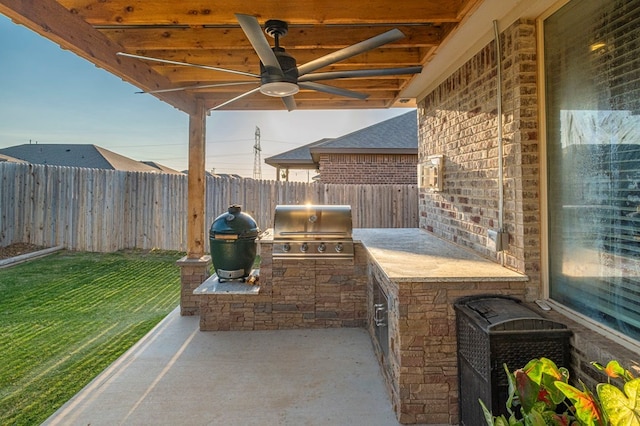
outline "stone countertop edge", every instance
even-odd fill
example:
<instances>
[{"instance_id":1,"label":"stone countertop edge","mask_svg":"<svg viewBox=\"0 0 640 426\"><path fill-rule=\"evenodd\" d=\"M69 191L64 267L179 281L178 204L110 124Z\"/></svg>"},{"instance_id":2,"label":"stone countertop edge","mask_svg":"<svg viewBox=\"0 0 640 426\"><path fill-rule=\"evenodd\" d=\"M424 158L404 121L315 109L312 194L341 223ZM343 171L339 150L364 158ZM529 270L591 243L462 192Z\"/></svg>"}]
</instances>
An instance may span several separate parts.
<instances>
[{"instance_id":1,"label":"stone countertop edge","mask_svg":"<svg viewBox=\"0 0 640 426\"><path fill-rule=\"evenodd\" d=\"M259 294L260 286L237 281L230 281L220 282L216 274L213 274L208 278L199 286L193 291L193 295L203 295L212 294L221 295L225 294L232 295L255 295Z\"/></svg>"},{"instance_id":2,"label":"stone countertop edge","mask_svg":"<svg viewBox=\"0 0 640 426\"><path fill-rule=\"evenodd\" d=\"M373 260L389 278L397 282L501 282L516 281L521 282L528 281L528 276L513 271L450 242L441 239L418 228L359 228L353 230L353 240L361 242Z\"/></svg>"}]
</instances>

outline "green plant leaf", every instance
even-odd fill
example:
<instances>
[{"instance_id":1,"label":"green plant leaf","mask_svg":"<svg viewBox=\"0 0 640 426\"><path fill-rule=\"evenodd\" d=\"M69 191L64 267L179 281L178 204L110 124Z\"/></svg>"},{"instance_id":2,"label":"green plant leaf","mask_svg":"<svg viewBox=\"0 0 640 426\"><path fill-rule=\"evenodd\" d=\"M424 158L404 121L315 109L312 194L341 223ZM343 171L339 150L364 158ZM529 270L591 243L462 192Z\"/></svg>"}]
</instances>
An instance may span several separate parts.
<instances>
[{"instance_id":1,"label":"green plant leaf","mask_svg":"<svg viewBox=\"0 0 640 426\"><path fill-rule=\"evenodd\" d=\"M625 369L620 365L618 361L613 360L608 363L606 367L596 362L590 363L597 369L604 372L608 377L613 378L622 378L626 381L634 380L634 377L630 371Z\"/></svg>"},{"instance_id":2,"label":"green plant leaf","mask_svg":"<svg viewBox=\"0 0 640 426\"><path fill-rule=\"evenodd\" d=\"M495 422L495 426L510 426L510 424L503 415L499 417L497 417Z\"/></svg>"},{"instance_id":3,"label":"green plant leaf","mask_svg":"<svg viewBox=\"0 0 640 426\"><path fill-rule=\"evenodd\" d=\"M513 417L514 413L512 409L514 403L514 399L516 396L516 391L515 376L509 371L508 367L505 362L503 366L507 376L508 382L508 398L506 402L506 408L509 415Z\"/></svg>"},{"instance_id":4,"label":"green plant leaf","mask_svg":"<svg viewBox=\"0 0 640 426\"><path fill-rule=\"evenodd\" d=\"M538 399L540 387L535 381L531 379L527 373L522 368L514 372L516 387L519 401L522 407L522 412L527 413L532 410L533 406Z\"/></svg>"},{"instance_id":5,"label":"green plant leaf","mask_svg":"<svg viewBox=\"0 0 640 426\"><path fill-rule=\"evenodd\" d=\"M586 390L582 391L566 383L558 381L554 385L559 388L568 399L571 400L576 410L575 415L578 420L587 426L605 426L606 422L603 417L602 413L594 396Z\"/></svg>"},{"instance_id":6,"label":"green plant leaf","mask_svg":"<svg viewBox=\"0 0 640 426\"><path fill-rule=\"evenodd\" d=\"M481 406L485 420L488 426L494 426L494 418L491 411L488 409L481 399L478 399L479 403Z\"/></svg>"},{"instance_id":7,"label":"green plant leaf","mask_svg":"<svg viewBox=\"0 0 640 426\"><path fill-rule=\"evenodd\" d=\"M535 426L546 426L546 422L543 416L539 411L535 410L531 410L530 412L525 415L525 419L526 425Z\"/></svg>"},{"instance_id":8,"label":"green plant leaf","mask_svg":"<svg viewBox=\"0 0 640 426\"><path fill-rule=\"evenodd\" d=\"M597 387L597 391L602 407L608 418L612 426L640 426L640 378L625 383L624 388L624 393L616 387L610 384L601 383Z\"/></svg>"},{"instance_id":9,"label":"green plant leaf","mask_svg":"<svg viewBox=\"0 0 640 426\"><path fill-rule=\"evenodd\" d=\"M530 361L523 369L529 376L532 380L538 384L541 384L543 374L553 377L557 380L562 380L563 375L561 371L554 362L549 359L543 357L539 359L534 359Z\"/></svg>"},{"instance_id":10,"label":"green plant leaf","mask_svg":"<svg viewBox=\"0 0 640 426\"><path fill-rule=\"evenodd\" d=\"M559 381L562 382L567 383L568 379L568 375L561 374L559 380L556 375L553 376L543 373L541 380L541 384L547 392L547 395L550 400L547 404L549 408L554 408L565 400L565 396L560 389L555 386L555 383Z\"/></svg>"}]
</instances>

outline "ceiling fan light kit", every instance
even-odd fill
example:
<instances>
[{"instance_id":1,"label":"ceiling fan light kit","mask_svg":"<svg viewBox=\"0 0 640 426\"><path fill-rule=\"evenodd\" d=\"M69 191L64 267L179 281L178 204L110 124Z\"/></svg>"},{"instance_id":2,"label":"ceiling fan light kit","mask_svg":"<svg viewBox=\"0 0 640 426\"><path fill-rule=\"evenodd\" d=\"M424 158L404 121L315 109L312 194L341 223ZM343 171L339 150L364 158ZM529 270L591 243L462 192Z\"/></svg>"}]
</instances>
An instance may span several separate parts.
<instances>
[{"instance_id":1,"label":"ceiling fan light kit","mask_svg":"<svg viewBox=\"0 0 640 426\"><path fill-rule=\"evenodd\" d=\"M263 83L260 87L260 92L265 95L275 97L283 97L290 96L294 95L299 92L299 87L297 84L281 81L283 82L277 82Z\"/></svg>"},{"instance_id":2,"label":"ceiling fan light kit","mask_svg":"<svg viewBox=\"0 0 640 426\"><path fill-rule=\"evenodd\" d=\"M391 30L298 66L294 57L287 53L279 44L280 37L288 33L288 23L278 20L267 20L263 31L256 17L243 14L236 14L236 18L250 43L260 59L260 75L204 65L173 61L124 53L118 55L151 61L209 69L213 71L233 73L260 79L260 86L214 106L211 110L218 109L258 91L264 95L281 98L286 109L290 111L297 108L293 95L297 94L301 88L362 100L368 98L367 94L314 82L318 81L349 78L362 78L395 75L417 74L423 70L421 66L398 68L381 68L362 70L349 70L313 73L315 71L351 57L364 53L391 42L404 38L404 34L397 29ZM146 93L158 93L165 91L184 90L246 84L252 82L241 81L234 83L224 83L159 90ZM265 37L265 33L274 38L276 44L272 48Z\"/></svg>"}]
</instances>

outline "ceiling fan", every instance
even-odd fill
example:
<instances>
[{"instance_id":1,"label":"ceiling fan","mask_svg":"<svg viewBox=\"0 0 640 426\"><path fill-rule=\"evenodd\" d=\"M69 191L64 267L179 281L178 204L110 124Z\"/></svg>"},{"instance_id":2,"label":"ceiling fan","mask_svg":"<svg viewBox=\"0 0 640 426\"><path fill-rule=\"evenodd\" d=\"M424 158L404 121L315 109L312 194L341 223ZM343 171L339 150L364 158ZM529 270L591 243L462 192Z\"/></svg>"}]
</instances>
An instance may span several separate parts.
<instances>
[{"instance_id":1,"label":"ceiling fan","mask_svg":"<svg viewBox=\"0 0 640 426\"><path fill-rule=\"evenodd\" d=\"M211 108L215 110L259 91L265 95L281 98L286 108L291 111L296 108L294 96L302 88L358 99L366 99L369 95L362 93L323 84L316 81L349 78L415 74L421 72L422 66L322 72L313 73L321 68L403 38L404 34L399 29L394 29L313 60L297 67L296 60L279 45L279 39L287 34L288 23L278 20L268 20L265 24L265 32L276 40L273 49L269 44L258 21L254 16L236 13L236 18L260 60L260 75L252 73L198 64L168 60L120 52L118 55L150 61L201 68L216 71L236 74L259 79L261 85ZM190 86L137 93L159 93L183 90L237 85L256 84L254 80L246 81Z\"/></svg>"}]
</instances>

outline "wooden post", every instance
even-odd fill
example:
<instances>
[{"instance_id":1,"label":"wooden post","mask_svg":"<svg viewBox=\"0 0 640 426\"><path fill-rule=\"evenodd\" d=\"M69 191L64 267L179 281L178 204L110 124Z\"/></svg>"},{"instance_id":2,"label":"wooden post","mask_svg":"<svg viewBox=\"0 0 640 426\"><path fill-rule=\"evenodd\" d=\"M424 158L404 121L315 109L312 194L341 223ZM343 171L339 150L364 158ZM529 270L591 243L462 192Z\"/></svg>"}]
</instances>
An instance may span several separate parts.
<instances>
[{"instance_id":1,"label":"wooden post","mask_svg":"<svg viewBox=\"0 0 640 426\"><path fill-rule=\"evenodd\" d=\"M210 276L211 256L204 255L206 238L205 233L205 154L206 112L203 99L197 99L196 112L190 115L189 122L189 162L187 210L188 214L187 223L187 255L176 263L181 269L181 292L180 301L181 315L197 315L200 309L198 297L193 294L194 290Z\"/></svg>"},{"instance_id":2,"label":"wooden post","mask_svg":"<svg viewBox=\"0 0 640 426\"><path fill-rule=\"evenodd\" d=\"M197 99L196 113L189 115L189 146L188 169L188 195L187 244L187 257L191 259L197 259L203 256L205 251L205 195L205 146L206 124L206 111L203 99Z\"/></svg>"}]
</instances>

